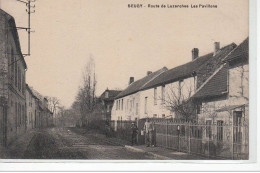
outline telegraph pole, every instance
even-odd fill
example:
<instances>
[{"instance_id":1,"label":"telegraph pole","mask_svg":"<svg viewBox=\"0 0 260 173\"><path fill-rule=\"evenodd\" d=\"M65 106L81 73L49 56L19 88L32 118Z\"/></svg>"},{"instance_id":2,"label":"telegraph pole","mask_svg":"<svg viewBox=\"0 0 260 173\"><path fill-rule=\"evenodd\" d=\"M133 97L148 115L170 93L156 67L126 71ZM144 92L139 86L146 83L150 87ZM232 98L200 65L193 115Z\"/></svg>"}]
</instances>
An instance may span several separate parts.
<instances>
[{"instance_id":1,"label":"telegraph pole","mask_svg":"<svg viewBox=\"0 0 260 173\"><path fill-rule=\"evenodd\" d=\"M31 30L31 14L36 12L34 11L36 10L32 10L32 8L36 8L34 7L36 6L31 4L33 3L37 0L25 0L27 1L21 0L15 0L21 3L24 3L26 6L27 7L26 11L28 14L28 26L26 27L15 27L18 29L25 29L27 31L28 35L28 50L27 54L23 54L23 56L29 56L32 54L30 53L31 39L30 41L31 32L35 32Z\"/></svg>"}]
</instances>

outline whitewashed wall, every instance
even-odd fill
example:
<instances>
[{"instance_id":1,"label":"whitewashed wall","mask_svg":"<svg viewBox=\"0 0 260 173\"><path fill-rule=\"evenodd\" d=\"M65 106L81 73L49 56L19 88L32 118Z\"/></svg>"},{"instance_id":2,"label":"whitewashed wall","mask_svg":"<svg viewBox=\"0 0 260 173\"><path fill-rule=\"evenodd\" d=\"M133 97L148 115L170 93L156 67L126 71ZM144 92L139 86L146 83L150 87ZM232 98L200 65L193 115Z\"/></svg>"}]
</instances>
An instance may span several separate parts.
<instances>
[{"instance_id":1,"label":"whitewashed wall","mask_svg":"<svg viewBox=\"0 0 260 173\"><path fill-rule=\"evenodd\" d=\"M121 120L121 116L123 120L133 120L136 118L140 119L149 117L150 118L155 116L158 118L163 118L163 114L167 118L171 117L175 118L175 114L169 110L168 106L171 99L176 99L175 96L179 97L180 91L181 89L181 98L186 99L193 95L195 86L196 79L192 77L185 79L181 82L180 86L178 81L165 85L165 101L163 104L162 86L157 86L157 98L155 102L154 93L154 87L149 89L140 91L139 92L125 97L115 100L114 105L112 111L111 120ZM116 104L118 100L120 100L120 109L116 109ZM145 113L145 99L147 96L147 110ZM123 110L122 107L122 100L123 98Z\"/></svg>"}]
</instances>

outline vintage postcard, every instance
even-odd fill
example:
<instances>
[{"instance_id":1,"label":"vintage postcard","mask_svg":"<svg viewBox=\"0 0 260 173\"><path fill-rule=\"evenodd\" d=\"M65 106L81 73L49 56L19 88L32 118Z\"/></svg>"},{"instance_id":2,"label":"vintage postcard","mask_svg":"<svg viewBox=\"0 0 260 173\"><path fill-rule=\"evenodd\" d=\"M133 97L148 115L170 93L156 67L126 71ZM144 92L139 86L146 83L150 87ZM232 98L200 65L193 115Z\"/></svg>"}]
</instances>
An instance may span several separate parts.
<instances>
[{"instance_id":1,"label":"vintage postcard","mask_svg":"<svg viewBox=\"0 0 260 173\"><path fill-rule=\"evenodd\" d=\"M250 118L257 115L249 114L249 86L250 56L249 51L250 43L249 28L249 0L76 0L0 0L0 159L31 159L31 161L56 160L95 160L99 161L162 160L250 160Z\"/></svg>"}]
</instances>

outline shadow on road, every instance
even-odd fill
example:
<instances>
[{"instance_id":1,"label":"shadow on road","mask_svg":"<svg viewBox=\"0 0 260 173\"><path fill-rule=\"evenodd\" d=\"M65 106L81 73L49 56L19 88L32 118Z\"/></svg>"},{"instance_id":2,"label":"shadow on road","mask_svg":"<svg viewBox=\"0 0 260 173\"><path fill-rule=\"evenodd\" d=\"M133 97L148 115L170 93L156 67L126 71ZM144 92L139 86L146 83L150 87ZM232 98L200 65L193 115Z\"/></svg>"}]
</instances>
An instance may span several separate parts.
<instances>
[{"instance_id":1,"label":"shadow on road","mask_svg":"<svg viewBox=\"0 0 260 173\"><path fill-rule=\"evenodd\" d=\"M57 143L55 138L47 133L37 133L32 139L27 148L27 149L24 154L24 158L29 159L62 159L66 158L71 159L85 159L87 158L80 153L81 152L74 151L67 149L60 149L58 143Z\"/></svg>"}]
</instances>

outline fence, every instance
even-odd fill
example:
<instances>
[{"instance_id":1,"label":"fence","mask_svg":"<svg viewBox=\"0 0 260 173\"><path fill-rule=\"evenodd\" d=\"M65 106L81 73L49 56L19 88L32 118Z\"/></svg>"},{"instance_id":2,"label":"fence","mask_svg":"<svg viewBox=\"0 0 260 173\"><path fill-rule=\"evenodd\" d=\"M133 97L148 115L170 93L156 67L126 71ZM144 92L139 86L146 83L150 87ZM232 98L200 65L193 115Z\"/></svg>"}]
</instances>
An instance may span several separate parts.
<instances>
[{"instance_id":1,"label":"fence","mask_svg":"<svg viewBox=\"0 0 260 173\"><path fill-rule=\"evenodd\" d=\"M192 153L201 155L205 155L209 157L222 159L248 159L249 152L248 139L248 126L240 124L236 125L228 124L224 124L223 121L219 121L215 124L197 124L189 122L173 121L167 121L156 121L155 124L156 141L156 145L159 146L176 150L182 152Z\"/></svg>"}]
</instances>

